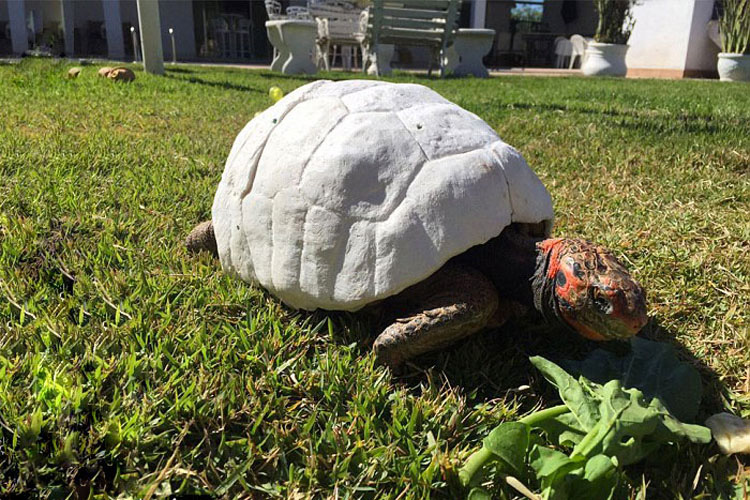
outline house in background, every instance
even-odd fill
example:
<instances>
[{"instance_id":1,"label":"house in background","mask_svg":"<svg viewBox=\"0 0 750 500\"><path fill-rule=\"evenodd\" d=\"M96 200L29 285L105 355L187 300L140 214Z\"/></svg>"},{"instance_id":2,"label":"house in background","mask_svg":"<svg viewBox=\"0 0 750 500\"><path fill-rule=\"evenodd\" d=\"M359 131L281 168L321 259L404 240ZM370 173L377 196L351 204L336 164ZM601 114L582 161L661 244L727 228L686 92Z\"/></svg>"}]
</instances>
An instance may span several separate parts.
<instances>
[{"instance_id":1,"label":"house in background","mask_svg":"<svg viewBox=\"0 0 750 500\"><path fill-rule=\"evenodd\" d=\"M628 76L667 78L698 77L715 77L718 47L709 37L707 25L715 16L714 0L640 0L633 10L635 25L629 42L630 48L627 56ZM599 23L593 0L529 0L521 2L502 0L475 0L468 5L471 10L471 28L493 28L497 34L487 62L491 67L552 67L554 63L554 40L559 36L569 37L574 34L592 38ZM520 18L515 16L514 10L523 5L530 7L525 13L537 10L538 16Z\"/></svg>"},{"instance_id":2,"label":"house in background","mask_svg":"<svg viewBox=\"0 0 750 500\"><path fill-rule=\"evenodd\" d=\"M132 27L138 35L139 26L136 0L0 0L0 55L19 55L35 47L51 47L52 53L75 57L99 57L120 60L135 60ZM264 23L267 19L263 2L256 0L158 0L165 59L171 59L171 41L168 29L174 30L177 59L184 61L205 60L259 62L270 60L271 48L266 36Z\"/></svg>"},{"instance_id":3,"label":"house in background","mask_svg":"<svg viewBox=\"0 0 750 500\"><path fill-rule=\"evenodd\" d=\"M132 28L138 33L137 0L0 0L0 56L18 55L33 47L50 47L54 53L77 57L104 57L117 60L134 60ZM489 67L553 67L555 37L577 34L592 38L598 19L592 0L462 0L459 27L491 28L496 31L495 44L485 60ZM168 60L172 58L169 28L174 30L177 59L183 61L270 62L271 50L265 31L266 12L263 0L151 0L159 2L164 57ZM635 23L627 59L630 76L661 77L695 77L715 75L718 48L709 38L706 26L714 13L714 0L641 0L634 10ZM397 46L394 65L404 67L420 67L427 65L427 51ZM284 5L305 5L305 0L283 0Z\"/></svg>"},{"instance_id":4,"label":"house in background","mask_svg":"<svg viewBox=\"0 0 750 500\"><path fill-rule=\"evenodd\" d=\"M707 28L708 22L715 18L714 0L640 0L633 10L635 25L629 42L630 48L627 56L628 76L673 78L692 77L716 77L718 47L710 38ZM488 63L495 67L511 66L550 67L554 64L554 41L556 37L577 34L592 38L599 23L593 0L529 0L521 2L502 0L476 0L471 3L471 27L478 28L485 27L495 29L497 34ZM538 9L538 15L534 20L514 18L514 11L520 4Z\"/></svg>"}]
</instances>

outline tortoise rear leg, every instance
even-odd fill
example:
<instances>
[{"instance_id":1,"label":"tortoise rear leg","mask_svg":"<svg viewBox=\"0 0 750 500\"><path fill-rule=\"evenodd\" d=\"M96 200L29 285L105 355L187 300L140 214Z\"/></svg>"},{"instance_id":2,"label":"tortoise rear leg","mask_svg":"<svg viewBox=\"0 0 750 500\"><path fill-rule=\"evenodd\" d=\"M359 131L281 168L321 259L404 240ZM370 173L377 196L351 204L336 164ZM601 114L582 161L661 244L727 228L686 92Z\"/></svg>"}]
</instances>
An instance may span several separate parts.
<instances>
[{"instance_id":1,"label":"tortoise rear leg","mask_svg":"<svg viewBox=\"0 0 750 500\"><path fill-rule=\"evenodd\" d=\"M207 251L216 257L218 254L217 246L212 221L209 220L201 223L192 230L185 240L185 244L188 251L195 253L202 251Z\"/></svg>"},{"instance_id":2,"label":"tortoise rear leg","mask_svg":"<svg viewBox=\"0 0 750 500\"><path fill-rule=\"evenodd\" d=\"M450 264L445 266L428 279L406 290L394 298L395 302L407 302L412 305L408 314L401 315L378 336L374 344L374 349L379 362L396 369L405 360L423 353L441 348L481 330L493 319L500 303L496 289L489 279L478 271L469 267Z\"/></svg>"}]
</instances>

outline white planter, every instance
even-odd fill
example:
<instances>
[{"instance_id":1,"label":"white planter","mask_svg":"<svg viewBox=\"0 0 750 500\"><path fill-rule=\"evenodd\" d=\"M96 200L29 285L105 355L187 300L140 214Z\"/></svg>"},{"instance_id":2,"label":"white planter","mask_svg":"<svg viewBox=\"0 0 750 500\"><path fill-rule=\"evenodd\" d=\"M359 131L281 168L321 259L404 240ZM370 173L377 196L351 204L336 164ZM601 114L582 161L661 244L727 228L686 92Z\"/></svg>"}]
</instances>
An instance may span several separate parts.
<instances>
[{"instance_id":1,"label":"white planter","mask_svg":"<svg viewBox=\"0 0 750 500\"><path fill-rule=\"evenodd\" d=\"M629 47L628 45L613 44L590 42L587 47L585 57L581 69L583 74L587 76L625 76L627 72L627 67L625 61L626 54Z\"/></svg>"},{"instance_id":2,"label":"white planter","mask_svg":"<svg viewBox=\"0 0 750 500\"><path fill-rule=\"evenodd\" d=\"M721 81L750 81L750 55L737 54L731 53L718 53L718 59L717 68Z\"/></svg>"}]
</instances>

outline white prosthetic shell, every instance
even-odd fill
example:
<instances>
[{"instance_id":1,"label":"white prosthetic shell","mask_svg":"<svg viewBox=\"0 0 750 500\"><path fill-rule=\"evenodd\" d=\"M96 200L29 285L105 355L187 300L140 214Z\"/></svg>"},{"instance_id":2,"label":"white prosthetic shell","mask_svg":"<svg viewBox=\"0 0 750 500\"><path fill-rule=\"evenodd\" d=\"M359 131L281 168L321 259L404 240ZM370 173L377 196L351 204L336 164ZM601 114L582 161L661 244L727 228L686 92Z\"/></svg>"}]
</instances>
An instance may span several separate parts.
<instances>
[{"instance_id":1,"label":"white prosthetic shell","mask_svg":"<svg viewBox=\"0 0 750 500\"><path fill-rule=\"evenodd\" d=\"M547 232L552 227L553 211L550 195L517 150L504 143L486 122L422 85L352 80L339 82L317 81L300 87L251 120L239 134L230 153L212 206L212 218L222 269L248 282L260 284L292 308L356 311L366 305L395 294L433 274L451 258L500 234L511 223L546 223Z\"/></svg>"}]
</instances>

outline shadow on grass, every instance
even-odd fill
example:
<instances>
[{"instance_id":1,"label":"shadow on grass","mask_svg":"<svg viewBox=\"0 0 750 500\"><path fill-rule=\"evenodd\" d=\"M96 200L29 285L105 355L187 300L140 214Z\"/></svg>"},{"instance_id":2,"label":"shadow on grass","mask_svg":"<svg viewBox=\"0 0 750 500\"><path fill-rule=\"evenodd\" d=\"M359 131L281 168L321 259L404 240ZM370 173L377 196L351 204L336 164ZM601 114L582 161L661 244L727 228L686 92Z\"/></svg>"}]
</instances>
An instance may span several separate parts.
<instances>
[{"instance_id":1,"label":"shadow on grass","mask_svg":"<svg viewBox=\"0 0 750 500\"><path fill-rule=\"evenodd\" d=\"M326 75L317 74L313 75L289 75L281 73L273 72L269 71L256 73L253 75L263 78L267 79L280 80L300 80L309 82L316 81L322 79L335 79L330 75L326 74Z\"/></svg>"},{"instance_id":2,"label":"shadow on grass","mask_svg":"<svg viewBox=\"0 0 750 500\"><path fill-rule=\"evenodd\" d=\"M557 393L531 364L528 358L538 355L557 363L567 360L581 360L596 349L603 349L618 355L625 355L629 348L626 342L593 342L573 333L561 326L544 323L536 312L532 311L524 317L510 321L501 327L482 331L449 347L421 355L407 362L402 370L393 374L393 382L418 392L423 384L431 378L439 377L450 387L460 388L471 403L480 404L500 399L515 400L520 404L520 411L530 410L548 397L557 400ZM341 345L350 345L356 342L358 354L362 356L371 355L372 343L388 322L385 307L374 306L355 313L324 311L307 312L297 311L290 313L306 319L312 326L327 319L331 320L333 341ZM698 422L703 422L708 416L722 411L732 396L716 372L675 338L674 333L661 326L657 318L653 318L639 334L641 338L671 345L679 359L690 364L700 373L703 386ZM538 395L533 392L540 388Z\"/></svg>"},{"instance_id":3,"label":"shadow on grass","mask_svg":"<svg viewBox=\"0 0 750 500\"><path fill-rule=\"evenodd\" d=\"M557 363L569 359L582 359L595 349L603 349L618 355L628 352L628 344L621 342L601 343L587 340L572 333L561 327L537 322L533 313L522 319L512 321L500 328L482 332L449 348L417 357L409 365L410 369L395 379L408 386L417 386L424 382L430 371L439 370L449 385L462 388L470 399L477 404L518 393L520 387L543 380L541 376L529 361L529 357L539 355ZM670 344L675 350L679 359L688 363L697 369L701 376L703 387L699 420L704 420L709 415L722 411L723 403L731 397L717 373L676 340L674 334L660 326L657 319L653 319L639 335L645 339ZM556 390L548 393L556 399Z\"/></svg>"},{"instance_id":4,"label":"shadow on grass","mask_svg":"<svg viewBox=\"0 0 750 500\"><path fill-rule=\"evenodd\" d=\"M535 104L517 103L508 103L506 107L510 109L521 109L539 112L570 112L588 115L606 116L620 119L615 125L637 131L648 132L671 132L675 131L693 133L724 134L729 130L743 129L747 127L746 121L742 119L728 119L724 117L720 118L709 115L700 115L695 113L685 112L678 114L653 112L655 110L645 109L640 110L634 109L625 110L603 109L580 106L571 107L564 105L545 103Z\"/></svg>"},{"instance_id":5,"label":"shadow on grass","mask_svg":"<svg viewBox=\"0 0 750 500\"><path fill-rule=\"evenodd\" d=\"M228 90L234 90L248 92L265 93L254 87L232 83L225 81L215 81L205 80L195 77L189 77L185 78L166 74L164 77L179 81L197 84Z\"/></svg>"},{"instance_id":6,"label":"shadow on grass","mask_svg":"<svg viewBox=\"0 0 750 500\"><path fill-rule=\"evenodd\" d=\"M194 74L197 73L193 70L188 68L176 67L166 67L165 69L166 73L188 74Z\"/></svg>"}]
</instances>

